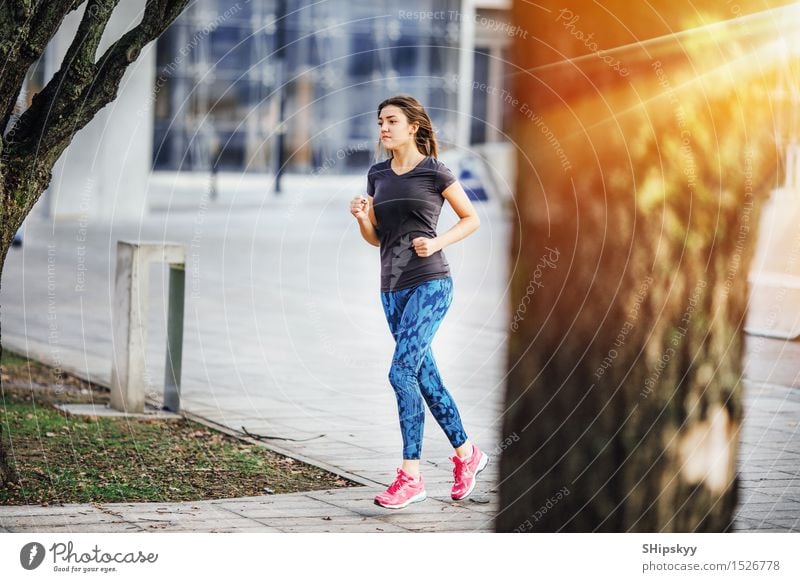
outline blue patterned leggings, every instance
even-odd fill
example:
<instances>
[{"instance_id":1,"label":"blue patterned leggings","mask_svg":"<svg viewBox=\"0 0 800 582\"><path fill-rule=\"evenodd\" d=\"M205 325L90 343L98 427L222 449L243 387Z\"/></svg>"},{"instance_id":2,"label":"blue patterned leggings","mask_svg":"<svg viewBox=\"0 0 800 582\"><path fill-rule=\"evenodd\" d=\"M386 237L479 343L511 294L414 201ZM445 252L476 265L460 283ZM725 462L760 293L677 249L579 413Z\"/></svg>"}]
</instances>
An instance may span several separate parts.
<instances>
[{"instance_id":1,"label":"blue patterned leggings","mask_svg":"<svg viewBox=\"0 0 800 582\"><path fill-rule=\"evenodd\" d=\"M396 345L389 374L389 380L396 394L403 445L403 459L420 459L425 414L423 399L455 449L468 440L455 401L444 386L431 350L431 341L452 301L453 282L451 276L441 279L431 280L405 289L381 292L382 305Z\"/></svg>"}]
</instances>

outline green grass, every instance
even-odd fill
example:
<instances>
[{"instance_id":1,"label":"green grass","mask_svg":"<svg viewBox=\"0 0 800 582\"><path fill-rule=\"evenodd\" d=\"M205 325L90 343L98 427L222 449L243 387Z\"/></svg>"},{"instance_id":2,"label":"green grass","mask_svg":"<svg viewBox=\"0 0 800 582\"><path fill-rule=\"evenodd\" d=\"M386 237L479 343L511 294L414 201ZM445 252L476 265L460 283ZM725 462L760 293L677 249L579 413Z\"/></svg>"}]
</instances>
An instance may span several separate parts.
<instances>
[{"instance_id":1,"label":"green grass","mask_svg":"<svg viewBox=\"0 0 800 582\"><path fill-rule=\"evenodd\" d=\"M0 358L0 365L14 367L25 365L29 361L24 357L19 355L6 349L2 349L2 358Z\"/></svg>"},{"instance_id":2,"label":"green grass","mask_svg":"<svg viewBox=\"0 0 800 582\"><path fill-rule=\"evenodd\" d=\"M43 378L52 377L52 370L35 362L29 362L4 350L2 361L3 387L0 403L0 425L11 463L21 477L18 484L0 492L0 504L179 501L262 495L266 492L283 493L341 487L355 484L325 471L277 454L263 447L238 440L188 420L137 420L103 417L72 417L53 407L54 402L107 402L108 393L73 378L57 390L42 383Z\"/></svg>"}]
</instances>

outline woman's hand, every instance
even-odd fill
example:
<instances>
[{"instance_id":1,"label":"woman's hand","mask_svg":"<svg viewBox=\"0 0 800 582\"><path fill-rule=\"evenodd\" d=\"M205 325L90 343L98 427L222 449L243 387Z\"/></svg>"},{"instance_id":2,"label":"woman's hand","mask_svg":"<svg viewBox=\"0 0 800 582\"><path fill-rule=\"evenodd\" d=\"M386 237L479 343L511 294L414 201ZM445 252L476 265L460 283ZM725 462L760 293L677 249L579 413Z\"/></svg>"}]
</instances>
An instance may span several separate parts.
<instances>
[{"instance_id":1,"label":"woman's hand","mask_svg":"<svg viewBox=\"0 0 800 582\"><path fill-rule=\"evenodd\" d=\"M432 238L418 237L412 240L412 245L418 256L423 257L427 257L442 249L439 239L437 238Z\"/></svg>"},{"instance_id":2,"label":"woman's hand","mask_svg":"<svg viewBox=\"0 0 800 582\"><path fill-rule=\"evenodd\" d=\"M356 196L351 200L350 207L350 211L353 216L360 221L369 219L368 215L369 203L367 199L361 196Z\"/></svg>"}]
</instances>

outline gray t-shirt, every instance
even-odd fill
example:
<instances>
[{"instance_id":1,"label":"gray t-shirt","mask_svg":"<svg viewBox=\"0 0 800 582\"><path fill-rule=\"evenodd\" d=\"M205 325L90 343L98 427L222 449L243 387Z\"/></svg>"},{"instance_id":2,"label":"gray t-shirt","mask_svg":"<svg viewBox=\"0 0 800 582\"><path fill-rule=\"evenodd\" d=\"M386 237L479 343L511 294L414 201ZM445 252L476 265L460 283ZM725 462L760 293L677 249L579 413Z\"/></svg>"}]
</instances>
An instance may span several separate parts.
<instances>
[{"instance_id":1,"label":"gray t-shirt","mask_svg":"<svg viewBox=\"0 0 800 582\"><path fill-rule=\"evenodd\" d=\"M399 176L391 167L391 159L375 164L369 169L367 179L367 194L372 197L380 244L381 266L381 291L394 291L412 286L428 280L444 278L450 275L449 264L441 250L428 257L419 257L410 242L417 237L435 238L436 227L444 199L441 193L457 179L452 172L436 158L427 155L415 168Z\"/></svg>"}]
</instances>

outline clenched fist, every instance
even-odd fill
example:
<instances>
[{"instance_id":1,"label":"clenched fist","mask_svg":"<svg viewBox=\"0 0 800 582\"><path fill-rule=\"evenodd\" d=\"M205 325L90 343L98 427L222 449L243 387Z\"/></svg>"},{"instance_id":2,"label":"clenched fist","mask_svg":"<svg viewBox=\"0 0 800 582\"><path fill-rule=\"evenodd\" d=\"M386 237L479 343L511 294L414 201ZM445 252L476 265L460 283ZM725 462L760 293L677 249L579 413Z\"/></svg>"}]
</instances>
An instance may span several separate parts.
<instances>
[{"instance_id":1,"label":"clenched fist","mask_svg":"<svg viewBox=\"0 0 800 582\"><path fill-rule=\"evenodd\" d=\"M413 247L418 256L423 257L427 257L442 249L437 238L432 239L423 237L416 237L412 242Z\"/></svg>"},{"instance_id":2,"label":"clenched fist","mask_svg":"<svg viewBox=\"0 0 800 582\"><path fill-rule=\"evenodd\" d=\"M361 196L355 196L351 201L350 206L350 210L351 214L359 220L364 220L368 219L369 203L367 199Z\"/></svg>"}]
</instances>

